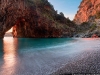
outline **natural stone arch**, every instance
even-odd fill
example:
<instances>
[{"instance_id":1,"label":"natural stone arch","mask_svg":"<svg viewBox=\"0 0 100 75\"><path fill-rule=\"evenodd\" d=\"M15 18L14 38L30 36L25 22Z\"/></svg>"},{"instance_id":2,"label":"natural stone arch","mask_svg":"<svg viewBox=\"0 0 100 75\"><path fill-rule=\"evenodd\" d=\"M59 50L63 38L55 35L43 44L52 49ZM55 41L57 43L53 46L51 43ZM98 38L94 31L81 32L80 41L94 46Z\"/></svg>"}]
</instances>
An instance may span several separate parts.
<instances>
[{"instance_id":1,"label":"natural stone arch","mask_svg":"<svg viewBox=\"0 0 100 75\"><path fill-rule=\"evenodd\" d=\"M36 10L34 3L33 1L31 6L27 0L1 0L0 7L0 36L1 38L4 37L5 32L15 25L19 25L20 22L20 25L22 21L22 24L24 20L25 22L27 18L28 20L28 18L33 20L35 19L31 18L37 15Z\"/></svg>"},{"instance_id":2,"label":"natural stone arch","mask_svg":"<svg viewBox=\"0 0 100 75\"><path fill-rule=\"evenodd\" d=\"M68 35L68 36L72 33L69 33L74 31L74 29L71 30L68 26L69 23L69 26L73 26L74 25L70 20L65 18L64 16L57 14L53 7L48 1L49 0L0 0L0 38L3 38L6 31L8 31L12 26L13 28L13 36L16 37L26 37L30 38L29 37L33 38L33 37L37 38L38 36L38 38L43 37L62 37L64 33L64 35ZM63 32L64 30L65 32Z\"/></svg>"},{"instance_id":3,"label":"natural stone arch","mask_svg":"<svg viewBox=\"0 0 100 75\"><path fill-rule=\"evenodd\" d=\"M53 22L54 21L50 20L45 17L41 15L41 11L42 13L45 12L43 13L48 12L50 11L48 10L50 10L53 15L52 11L55 12L53 8L52 8L48 2L47 0L36 0L38 1L34 0L1 0L0 7L0 36L1 38L4 37L5 32L10 29L10 28L14 26L13 35L15 37L58 37L59 35L58 29L56 29L52 26ZM49 6L47 7L50 9L45 10L46 8L44 7ZM53 29L49 31L48 29L49 29L51 28ZM44 11L40 8L43 7ZM15 34L15 30L17 34L16 36ZM49 17L51 15L50 13ZM48 4L49 4L49 5L45 5ZM52 31L55 30L57 31ZM57 34L56 36L54 35Z\"/></svg>"}]
</instances>

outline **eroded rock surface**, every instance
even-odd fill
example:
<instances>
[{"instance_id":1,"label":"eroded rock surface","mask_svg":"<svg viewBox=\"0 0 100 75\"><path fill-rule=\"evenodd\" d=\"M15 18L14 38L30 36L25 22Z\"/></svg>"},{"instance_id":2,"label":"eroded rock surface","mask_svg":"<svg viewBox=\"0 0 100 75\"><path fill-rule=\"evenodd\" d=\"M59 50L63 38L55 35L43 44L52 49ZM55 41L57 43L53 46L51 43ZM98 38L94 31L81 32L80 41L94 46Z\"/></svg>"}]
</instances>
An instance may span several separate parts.
<instances>
[{"instance_id":1,"label":"eroded rock surface","mask_svg":"<svg viewBox=\"0 0 100 75\"><path fill-rule=\"evenodd\" d=\"M12 26L13 28L13 37L26 37L31 38L36 37L34 38L49 37L70 37L72 36L74 31L75 31L75 27L74 23L70 21L71 20L65 18L63 13L57 14L57 10L56 12L53 7L48 1L49 0L0 0L0 36L1 38L4 37L5 32L11 28Z\"/></svg>"},{"instance_id":2,"label":"eroded rock surface","mask_svg":"<svg viewBox=\"0 0 100 75\"><path fill-rule=\"evenodd\" d=\"M80 24L84 22L89 22L87 21L94 20L96 18L100 18L99 15L100 17L100 0L82 0L82 1L79 7L79 11L78 9L76 16L75 14L74 22L76 22L76 24Z\"/></svg>"}]
</instances>

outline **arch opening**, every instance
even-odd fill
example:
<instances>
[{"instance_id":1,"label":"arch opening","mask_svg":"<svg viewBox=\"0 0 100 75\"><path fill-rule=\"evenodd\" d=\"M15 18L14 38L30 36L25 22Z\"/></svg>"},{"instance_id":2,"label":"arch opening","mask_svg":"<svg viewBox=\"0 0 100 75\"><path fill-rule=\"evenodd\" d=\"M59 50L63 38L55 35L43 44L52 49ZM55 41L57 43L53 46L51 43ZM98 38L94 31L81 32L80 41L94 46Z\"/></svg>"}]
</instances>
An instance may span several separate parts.
<instances>
[{"instance_id":1,"label":"arch opening","mask_svg":"<svg viewBox=\"0 0 100 75\"><path fill-rule=\"evenodd\" d=\"M7 37L13 37L12 31L13 33L13 27L11 28L7 31L5 33L4 38Z\"/></svg>"}]
</instances>

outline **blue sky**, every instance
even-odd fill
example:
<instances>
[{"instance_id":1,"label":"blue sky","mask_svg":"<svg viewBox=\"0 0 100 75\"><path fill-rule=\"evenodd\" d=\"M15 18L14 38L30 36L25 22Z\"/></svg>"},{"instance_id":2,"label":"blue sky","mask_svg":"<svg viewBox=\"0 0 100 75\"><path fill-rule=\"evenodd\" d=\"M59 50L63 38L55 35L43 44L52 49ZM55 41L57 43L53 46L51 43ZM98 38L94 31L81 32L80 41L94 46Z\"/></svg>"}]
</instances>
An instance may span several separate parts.
<instances>
[{"instance_id":1,"label":"blue sky","mask_svg":"<svg viewBox=\"0 0 100 75\"><path fill-rule=\"evenodd\" d=\"M55 10L58 10L58 14L59 12L63 12L65 16L70 18L72 21L75 15L78 10L78 6L81 4L79 3L83 0L48 0L54 7Z\"/></svg>"}]
</instances>

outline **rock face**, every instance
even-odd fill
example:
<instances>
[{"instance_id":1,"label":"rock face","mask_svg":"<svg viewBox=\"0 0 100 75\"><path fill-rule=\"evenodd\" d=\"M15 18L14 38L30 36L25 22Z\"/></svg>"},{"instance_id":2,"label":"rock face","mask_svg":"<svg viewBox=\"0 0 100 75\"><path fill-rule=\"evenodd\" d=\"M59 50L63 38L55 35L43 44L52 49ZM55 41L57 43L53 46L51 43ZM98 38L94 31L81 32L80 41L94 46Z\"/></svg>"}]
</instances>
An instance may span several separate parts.
<instances>
[{"instance_id":1,"label":"rock face","mask_svg":"<svg viewBox=\"0 0 100 75\"><path fill-rule=\"evenodd\" d=\"M88 38L96 38L100 37L100 25L99 25L94 22L95 23L91 23L90 25L90 23L78 25L77 33L76 33L75 37Z\"/></svg>"},{"instance_id":2,"label":"rock face","mask_svg":"<svg viewBox=\"0 0 100 75\"><path fill-rule=\"evenodd\" d=\"M76 31L76 35L74 36L79 37L84 37L82 38L86 37L91 38L89 37L96 38L100 37L100 0L82 0L81 5L80 3L79 9L76 15L75 14L74 22L78 25Z\"/></svg>"},{"instance_id":3,"label":"rock face","mask_svg":"<svg viewBox=\"0 0 100 75\"><path fill-rule=\"evenodd\" d=\"M79 7L79 11L78 9L76 16L75 14L74 22L77 24L80 24L84 22L89 22L87 21L94 20L96 18L100 18L99 15L100 17L100 0L82 0L82 1Z\"/></svg>"},{"instance_id":4,"label":"rock face","mask_svg":"<svg viewBox=\"0 0 100 75\"><path fill-rule=\"evenodd\" d=\"M75 30L74 26L75 27L74 23L70 21L71 20L65 18L63 13L57 14L57 11L55 11L52 5L46 0L0 0L0 37L3 38L6 31L10 29L12 26L13 28L13 37L24 37L33 38L50 37L70 37L72 36L74 31L75 31Z\"/></svg>"}]
</instances>

